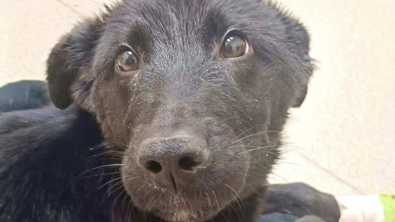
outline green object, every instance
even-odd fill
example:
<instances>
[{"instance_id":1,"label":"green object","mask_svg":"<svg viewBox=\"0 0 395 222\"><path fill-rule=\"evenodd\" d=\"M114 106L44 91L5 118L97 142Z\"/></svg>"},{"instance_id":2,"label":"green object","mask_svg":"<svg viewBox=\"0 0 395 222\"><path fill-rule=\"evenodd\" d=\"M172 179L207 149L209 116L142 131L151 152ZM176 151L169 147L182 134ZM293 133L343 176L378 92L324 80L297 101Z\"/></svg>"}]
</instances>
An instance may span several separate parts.
<instances>
[{"instance_id":1,"label":"green object","mask_svg":"<svg viewBox=\"0 0 395 222\"><path fill-rule=\"evenodd\" d=\"M379 195L381 203L382 203L384 211L385 217L385 222L395 222L395 194L382 194L384 195Z\"/></svg>"}]
</instances>

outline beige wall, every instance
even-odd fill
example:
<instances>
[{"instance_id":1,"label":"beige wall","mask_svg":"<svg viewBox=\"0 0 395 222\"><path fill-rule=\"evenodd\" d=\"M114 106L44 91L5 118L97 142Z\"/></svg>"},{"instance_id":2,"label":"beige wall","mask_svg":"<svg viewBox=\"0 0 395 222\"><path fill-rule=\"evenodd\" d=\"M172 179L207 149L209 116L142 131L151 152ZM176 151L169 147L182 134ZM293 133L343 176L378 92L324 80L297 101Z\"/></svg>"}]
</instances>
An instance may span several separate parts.
<instances>
[{"instance_id":1,"label":"beige wall","mask_svg":"<svg viewBox=\"0 0 395 222\"><path fill-rule=\"evenodd\" d=\"M309 152L296 149L303 158L300 168L307 171L306 175L298 174L297 166L286 170L284 166L277 172L290 180L303 180L329 191L335 189L337 194L350 194L384 192L395 192L395 16L395 1L385 1L349 0L345 1L313 0L281 0L282 4L289 9L306 24L311 34L312 40L311 56L318 60L318 69L311 83L308 97L303 107L299 110L294 110L293 121L289 123L288 132L290 140ZM325 176L333 178L327 180Z\"/></svg>"}]
</instances>

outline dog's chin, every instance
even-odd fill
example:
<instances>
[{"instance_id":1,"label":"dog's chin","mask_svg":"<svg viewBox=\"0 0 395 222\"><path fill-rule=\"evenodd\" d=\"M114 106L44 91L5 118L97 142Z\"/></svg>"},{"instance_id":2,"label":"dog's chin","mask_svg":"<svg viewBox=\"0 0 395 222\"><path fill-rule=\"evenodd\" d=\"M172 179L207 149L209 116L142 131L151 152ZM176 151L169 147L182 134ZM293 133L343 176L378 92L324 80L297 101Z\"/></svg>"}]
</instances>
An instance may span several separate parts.
<instances>
[{"instance_id":1,"label":"dog's chin","mask_svg":"<svg viewBox=\"0 0 395 222\"><path fill-rule=\"evenodd\" d=\"M215 203L209 203L195 202L191 200L184 199L183 201L173 204L151 204L148 210L143 208L139 208L144 211L148 211L158 217L166 221L171 222L201 222L209 220L218 214L227 204L220 201Z\"/></svg>"},{"instance_id":2,"label":"dog's chin","mask_svg":"<svg viewBox=\"0 0 395 222\"><path fill-rule=\"evenodd\" d=\"M210 210L206 209L196 209L180 208L178 209L168 210L168 211L163 209L155 211L155 210L151 213L153 213L157 216L166 221L173 222L201 222L209 220L211 218L216 215L219 211L217 211L213 209Z\"/></svg>"},{"instance_id":3,"label":"dog's chin","mask_svg":"<svg viewBox=\"0 0 395 222\"><path fill-rule=\"evenodd\" d=\"M143 212L148 212L168 222L200 222L207 221L216 216L230 204L243 196L244 196L244 192L238 192L237 197L229 194L225 188L220 191L216 190L215 195L210 196L208 192L199 192L186 194L182 195L183 194L173 195L169 190L164 196L162 192L155 192L150 195L156 197L156 201L146 202L143 197L147 195L139 196L141 195L131 195L134 200L134 205Z\"/></svg>"}]
</instances>

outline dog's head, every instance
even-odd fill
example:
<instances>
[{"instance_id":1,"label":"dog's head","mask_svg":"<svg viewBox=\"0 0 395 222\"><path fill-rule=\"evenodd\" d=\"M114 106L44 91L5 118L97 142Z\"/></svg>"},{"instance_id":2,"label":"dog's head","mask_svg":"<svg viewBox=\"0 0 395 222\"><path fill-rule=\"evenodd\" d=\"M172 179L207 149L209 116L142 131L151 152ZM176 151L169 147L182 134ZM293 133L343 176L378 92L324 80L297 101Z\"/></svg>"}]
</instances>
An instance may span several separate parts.
<instances>
[{"instance_id":1,"label":"dog's head","mask_svg":"<svg viewBox=\"0 0 395 222\"><path fill-rule=\"evenodd\" d=\"M136 206L143 211L150 211L168 221L200 221L210 218L238 198L245 198L265 182L266 176L277 158L281 132L289 108L300 106L307 92L307 83L313 69L308 55L309 41L307 33L301 24L278 10L275 6L254 0L135 0L125 1L97 18L88 20L78 25L55 46L48 60L48 84L51 97L55 105L62 109L74 103L95 115L107 142L124 152L121 169L124 186Z\"/></svg>"}]
</instances>

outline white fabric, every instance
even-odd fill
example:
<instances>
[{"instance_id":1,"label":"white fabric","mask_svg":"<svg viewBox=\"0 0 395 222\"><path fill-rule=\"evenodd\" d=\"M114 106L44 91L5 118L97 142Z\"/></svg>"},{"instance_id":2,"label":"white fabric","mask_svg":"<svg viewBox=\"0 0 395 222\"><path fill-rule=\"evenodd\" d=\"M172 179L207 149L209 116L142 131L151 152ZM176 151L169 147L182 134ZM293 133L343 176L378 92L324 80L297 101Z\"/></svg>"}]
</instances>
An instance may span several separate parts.
<instances>
[{"instance_id":1,"label":"white fabric","mask_svg":"<svg viewBox=\"0 0 395 222\"><path fill-rule=\"evenodd\" d=\"M383 207L378 195L373 195L371 196L356 196L336 197L338 203L340 208L341 213L341 217L339 222L385 222L385 218L384 211Z\"/></svg>"}]
</instances>

